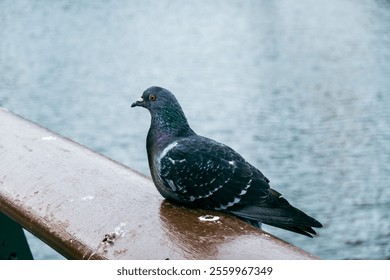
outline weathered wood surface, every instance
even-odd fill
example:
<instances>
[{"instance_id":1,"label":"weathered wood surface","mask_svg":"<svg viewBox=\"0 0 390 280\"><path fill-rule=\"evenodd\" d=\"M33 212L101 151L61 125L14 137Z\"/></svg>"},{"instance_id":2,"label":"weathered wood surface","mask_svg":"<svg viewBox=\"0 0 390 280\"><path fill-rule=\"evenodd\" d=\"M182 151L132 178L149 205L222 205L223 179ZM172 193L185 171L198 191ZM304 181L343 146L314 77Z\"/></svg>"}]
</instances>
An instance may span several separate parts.
<instances>
[{"instance_id":1,"label":"weathered wood surface","mask_svg":"<svg viewBox=\"0 0 390 280\"><path fill-rule=\"evenodd\" d=\"M179 207L163 200L150 179L131 169L52 132L0 108L0 211L19 223L29 231L69 259L311 259L315 257L296 247L250 226L235 218L220 213ZM200 217L209 214L220 217L218 221L201 221Z\"/></svg>"}]
</instances>

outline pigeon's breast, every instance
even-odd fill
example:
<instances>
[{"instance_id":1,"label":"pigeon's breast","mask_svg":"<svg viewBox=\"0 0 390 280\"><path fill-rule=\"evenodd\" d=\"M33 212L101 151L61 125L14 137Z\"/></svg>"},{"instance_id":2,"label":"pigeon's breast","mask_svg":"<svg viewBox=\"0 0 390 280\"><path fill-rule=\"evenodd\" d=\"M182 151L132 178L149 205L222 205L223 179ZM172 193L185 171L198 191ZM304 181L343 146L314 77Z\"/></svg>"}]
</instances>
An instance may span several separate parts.
<instances>
[{"instance_id":1,"label":"pigeon's breast","mask_svg":"<svg viewBox=\"0 0 390 280\"><path fill-rule=\"evenodd\" d=\"M178 144L177 140L171 143L160 149L160 152L152 153L155 155L149 158L149 160L151 175L154 183L157 189L164 198L177 201L181 201L178 196L173 190L172 192L172 188L166 187L160 175L161 173L161 162L164 157L166 157L167 153L172 150L172 149L178 145Z\"/></svg>"}]
</instances>

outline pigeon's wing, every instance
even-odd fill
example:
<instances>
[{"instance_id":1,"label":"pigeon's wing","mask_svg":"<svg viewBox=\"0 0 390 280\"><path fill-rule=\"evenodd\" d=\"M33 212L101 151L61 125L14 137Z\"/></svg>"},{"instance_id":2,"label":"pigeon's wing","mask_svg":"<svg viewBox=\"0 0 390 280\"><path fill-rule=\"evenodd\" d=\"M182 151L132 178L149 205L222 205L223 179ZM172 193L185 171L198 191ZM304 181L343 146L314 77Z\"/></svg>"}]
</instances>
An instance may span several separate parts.
<instances>
[{"instance_id":1,"label":"pigeon's wing","mask_svg":"<svg viewBox=\"0 0 390 280\"><path fill-rule=\"evenodd\" d=\"M269 193L269 187L268 180L262 173L247 162L237 153L227 146L204 137L196 136L181 140L160 159L160 177L163 181L166 187L171 189L184 203L203 208L229 211L233 206L257 203L266 200Z\"/></svg>"},{"instance_id":2,"label":"pigeon's wing","mask_svg":"<svg viewBox=\"0 0 390 280\"><path fill-rule=\"evenodd\" d=\"M268 179L257 169L247 162L237 153L227 146L204 137L196 136L180 141L161 158L160 167L160 176L166 187L176 194L182 203L203 208L224 211L235 215L255 226L259 226L261 222L309 236L316 233L311 227L322 227L320 223L300 210L292 206L281 194L270 188Z\"/></svg>"}]
</instances>

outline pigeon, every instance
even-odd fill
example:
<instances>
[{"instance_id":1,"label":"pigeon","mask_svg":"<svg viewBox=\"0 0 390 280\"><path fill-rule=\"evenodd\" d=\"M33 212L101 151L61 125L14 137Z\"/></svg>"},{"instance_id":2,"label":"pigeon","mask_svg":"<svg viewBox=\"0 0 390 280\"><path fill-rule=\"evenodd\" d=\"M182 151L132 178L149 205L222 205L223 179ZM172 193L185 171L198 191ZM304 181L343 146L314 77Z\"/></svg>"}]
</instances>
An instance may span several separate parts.
<instances>
[{"instance_id":1,"label":"pigeon","mask_svg":"<svg viewBox=\"0 0 390 280\"><path fill-rule=\"evenodd\" d=\"M321 228L322 224L302 211L294 207L278 192L270 187L270 181L255 167L248 162L238 153L226 145L197 134L192 130L180 105L175 96L168 90L161 87L153 86L144 91L141 98L134 102L131 107L139 106L148 109L151 115L151 123L146 142L148 161L152 179L157 189L165 199L189 207L220 211L237 217L253 226L261 228L262 223L311 237L316 234L312 227Z\"/></svg>"}]
</instances>

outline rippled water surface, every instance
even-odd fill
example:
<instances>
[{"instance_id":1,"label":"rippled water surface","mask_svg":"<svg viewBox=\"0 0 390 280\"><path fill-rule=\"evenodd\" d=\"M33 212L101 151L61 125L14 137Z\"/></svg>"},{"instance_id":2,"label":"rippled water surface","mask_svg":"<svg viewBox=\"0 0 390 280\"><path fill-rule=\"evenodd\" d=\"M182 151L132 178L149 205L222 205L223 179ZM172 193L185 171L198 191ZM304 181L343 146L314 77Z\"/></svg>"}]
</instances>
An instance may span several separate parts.
<instances>
[{"instance_id":1,"label":"rippled water surface","mask_svg":"<svg viewBox=\"0 0 390 280\"><path fill-rule=\"evenodd\" d=\"M155 84L166 87L176 94L194 130L198 133L228 144L261 170L271 181L273 187L282 193L293 204L324 223L318 237L311 239L269 227L266 230L324 259L390 259L390 2L385 0L269 1L52 1L2 0L0 6L0 105L144 173L149 174L146 157L145 140L150 118L146 110L130 109L130 104L140 96L145 88ZM30 236L35 257L44 259L60 257Z\"/></svg>"}]
</instances>

